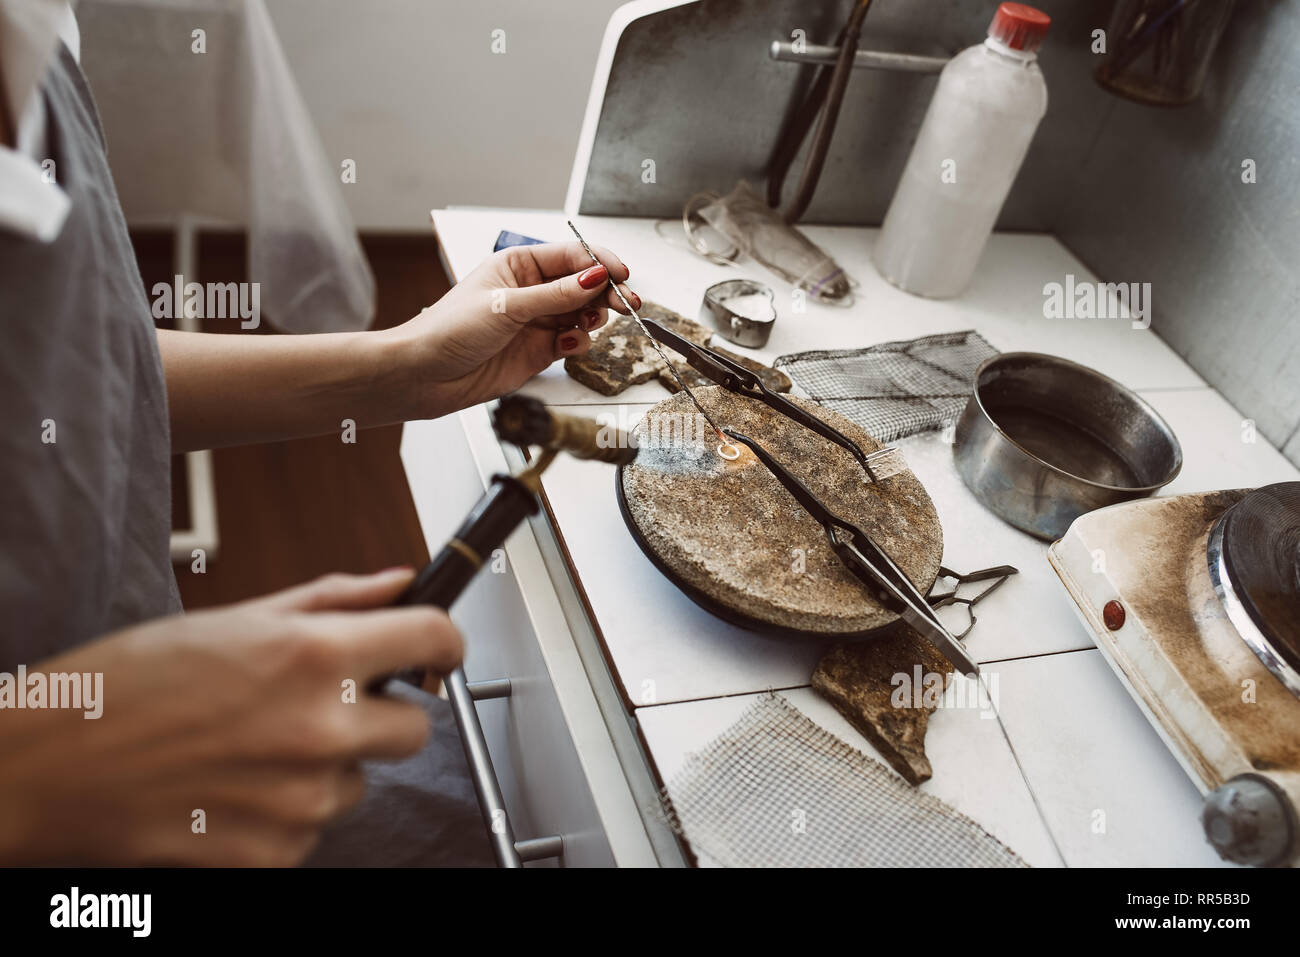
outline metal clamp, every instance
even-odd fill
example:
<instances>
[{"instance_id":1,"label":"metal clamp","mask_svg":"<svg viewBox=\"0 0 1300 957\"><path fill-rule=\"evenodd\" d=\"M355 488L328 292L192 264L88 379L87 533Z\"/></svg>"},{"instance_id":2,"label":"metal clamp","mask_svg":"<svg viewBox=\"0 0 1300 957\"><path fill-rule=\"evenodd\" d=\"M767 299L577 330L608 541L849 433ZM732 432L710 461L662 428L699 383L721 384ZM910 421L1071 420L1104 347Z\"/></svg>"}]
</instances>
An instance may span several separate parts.
<instances>
[{"instance_id":1,"label":"metal clamp","mask_svg":"<svg viewBox=\"0 0 1300 957\"><path fill-rule=\"evenodd\" d=\"M855 54L853 66L859 68L930 74L939 73L950 60L946 57L931 56L880 51L858 50ZM773 41L769 49L769 57L774 60L801 63L835 65L840 53L839 47L830 45L802 44L797 51L793 42Z\"/></svg>"},{"instance_id":2,"label":"metal clamp","mask_svg":"<svg viewBox=\"0 0 1300 957\"><path fill-rule=\"evenodd\" d=\"M524 862L561 857L563 852L562 836L553 836L517 841L506 810L499 783L475 707L475 700L510 697L511 689L510 679L505 679L468 683L462 668L457 668L447 676L445 684L479 804L499 866L505 868L520 868Z\"/></svg>"}]
</instances>

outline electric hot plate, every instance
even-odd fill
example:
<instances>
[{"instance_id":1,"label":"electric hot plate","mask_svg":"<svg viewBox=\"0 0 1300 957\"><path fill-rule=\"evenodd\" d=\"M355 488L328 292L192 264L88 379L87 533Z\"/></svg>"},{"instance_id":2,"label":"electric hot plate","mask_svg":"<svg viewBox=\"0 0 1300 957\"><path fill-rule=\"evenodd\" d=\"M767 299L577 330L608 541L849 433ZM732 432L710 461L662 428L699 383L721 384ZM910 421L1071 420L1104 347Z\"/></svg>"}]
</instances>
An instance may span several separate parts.
<instances>
[{"instance_id":1,"label":"electric hot plate","mask_svg":"<svg viewBox=\"0 0 1300 957\"><path fill-rule=\"evenodd\" d=\"M881 605L841 563L818 525L747 448L737 447L740 456L730 461L718 454L719 441L682 392L656 405L634 430L641 449L634 462L617 470L616 485L620 508L630 532L650 561L687 596L716 616L749 630L792 638L866 639L898 621L898 614ZM937 579L943 550L942 531L934 505L919 480L907 469L877 483L867 482L863 469L847 451L759 402L713 386L694 390L718 423L756 439L831 509L863 528L925 595ZM868 455L882 446L849 419L806 400L790 399L853 439Z\"/></svg>"},{"instance_id":2,"label":"electric hot plate","mask_svg":"<svg viewBox=\"0 0 1300 957\"><path fill-rule=\"evenodd\" d=\"M1101 509L1079 517L1048 555L1103 655L1190 777L1206 796L1202 819L1207 839L1228 861L1260 865L1300 864L1300 655L1300 481L1249 490L1230 490L1151 499Z\"/></svg>"}]
</instances>

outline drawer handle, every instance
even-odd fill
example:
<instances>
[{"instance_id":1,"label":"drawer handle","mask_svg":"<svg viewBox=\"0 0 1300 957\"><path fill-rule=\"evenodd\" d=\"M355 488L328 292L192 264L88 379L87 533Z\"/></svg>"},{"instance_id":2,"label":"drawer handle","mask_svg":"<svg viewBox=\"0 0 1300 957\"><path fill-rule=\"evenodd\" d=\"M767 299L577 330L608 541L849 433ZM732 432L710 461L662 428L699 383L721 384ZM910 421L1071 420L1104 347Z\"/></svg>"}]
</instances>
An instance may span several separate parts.
<instances>
[{"instance_id":1,"label":"drawer handle","mask_svg":"<svg viewBox=\"0 0 1300 957\"><path fill-rule=\"evenodd\" d=\"M512 691L510 678L503 678L476 682L468 682L467 688L472 699L476 701L497 698L509 697Z\"/></svg>"},{"instance_id":2,"label":"drawer handle","mask_svg":"<svg viewBox=\"0 0 1300 957\"><path fill-rule=\"evenodd\" d=\"M536 838L515 842L515 849L520 858L524 861L532 861L553 858L561 858L563 851L563 840L561 836L548 836L550 837Z\"/></svg>"},{"instance_id":3,"label":"drawer handle","mask_svg":"<svg viewBox=\"0 0 1300 957\"><path fill-rule=\"evenodd\" d=\"M509 678L469 683L462 669L458 667L447 676L446 688L481 810L499 867L520 868L524 862L562 856L563 837L553 836L516 841L475 706L475 700L508 697L511 693L511 683Z\"/></svg>"}]
</instances>

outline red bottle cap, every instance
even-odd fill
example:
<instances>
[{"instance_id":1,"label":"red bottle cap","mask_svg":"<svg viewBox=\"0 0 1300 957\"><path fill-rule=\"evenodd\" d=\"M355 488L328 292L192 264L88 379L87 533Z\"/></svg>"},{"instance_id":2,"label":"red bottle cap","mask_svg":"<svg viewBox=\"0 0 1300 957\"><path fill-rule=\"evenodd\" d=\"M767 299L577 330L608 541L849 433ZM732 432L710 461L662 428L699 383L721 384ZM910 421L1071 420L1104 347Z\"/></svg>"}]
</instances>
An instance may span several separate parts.
<instances>
[{"instance_id":1,"label":"red bottle cap","mask_svg":"<svg viewBox=\"0 0 1300 957\"><path fill-rule=\"evenodd\" d=\"M1049 16L1037 9L1022 3L1005 2L1000 4L988 29L988 35L1009 47L1028 53L1036 52L1046 35L1051 21Z\"/></svg>"}]
</instances>

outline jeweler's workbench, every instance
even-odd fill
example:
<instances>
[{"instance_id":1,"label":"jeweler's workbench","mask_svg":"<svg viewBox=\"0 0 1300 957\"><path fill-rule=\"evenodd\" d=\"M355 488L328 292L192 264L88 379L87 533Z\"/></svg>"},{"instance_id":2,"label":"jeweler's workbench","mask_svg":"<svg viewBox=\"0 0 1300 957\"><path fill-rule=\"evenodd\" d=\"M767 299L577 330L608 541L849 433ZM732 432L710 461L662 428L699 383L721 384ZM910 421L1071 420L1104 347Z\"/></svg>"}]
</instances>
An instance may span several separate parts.
<instances>
[{"instance_id":1,"label":"jeweler's workbench","mask_svg":"<svg viewBox=\"0 0 1300 957\"><path fill-rule=\"evenodd\" d=\"M477 705L518 837L563 836L565 864L674 864L686 859L655 810L655 790L765 691L774 690L832 733L870 754L869 743L808 686L825 646L757 636L710 616L662 576L639 549L620 516L612 471L602 464L562 459L546 473L544 513L520 530L455 608L467 638L466 670L471 680L510 678L510 697ZM993 708L941 708L933 714L925 747L935 774L922 787L971 817L1033 865L1220 865L1200 832L1200 795L1097 652L1046 558L1046 545L1006 525L976 501L955 472L948 438L936 431L896 443L935 504L943 530L943 564L962 571L1009 563L1021 571L981 605L966 646L978 661ZM809 226L807 230L860 284L853 307L842 309L813 304L794 313L790 288L756 267L720 268L663 242L649 220L583 217L575 221L589 241L616 251L632 270L631 286L643 297L694 317L705 288L724 279L749 277L775 287L778 319L766 347L744 353L762 361L807 349L844 348L974 328L998 349L1049 352L1092 367L1141 393L1177 432L1186 459L1182 472L1163 495L1295 480L1300 473L1263 439L1244 441L1243 418L1149 329L1134 329L1128 320L1045 319L1044 284L1095 278L1050 235L998 234L991 239L973 286L959 300L929 301L904 294L877 276L869 257L875 229ZM519 451L496 442L483 406L446 419L406 425L401 454L430 549L442 544L494 472L519 467ZM448 273L455 281L487 255L502 228L556 242L572 238L561 212L459 209L435 212L435 225ZM628 429L668 393L653 380L610 399L570 379L558 362L521 391Z\"/></svg>"}]
</instances>

